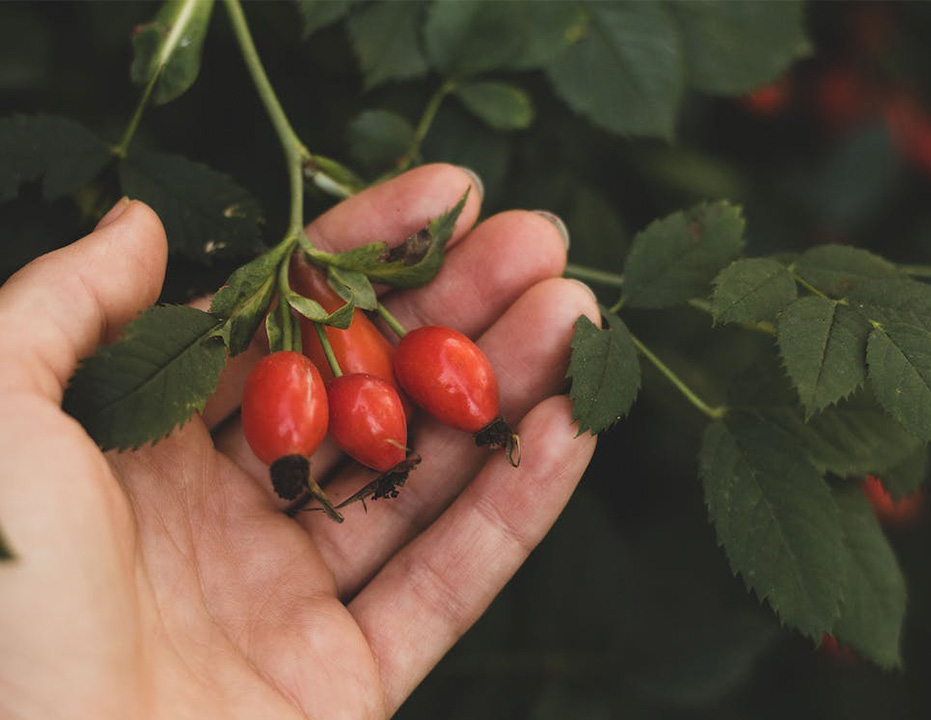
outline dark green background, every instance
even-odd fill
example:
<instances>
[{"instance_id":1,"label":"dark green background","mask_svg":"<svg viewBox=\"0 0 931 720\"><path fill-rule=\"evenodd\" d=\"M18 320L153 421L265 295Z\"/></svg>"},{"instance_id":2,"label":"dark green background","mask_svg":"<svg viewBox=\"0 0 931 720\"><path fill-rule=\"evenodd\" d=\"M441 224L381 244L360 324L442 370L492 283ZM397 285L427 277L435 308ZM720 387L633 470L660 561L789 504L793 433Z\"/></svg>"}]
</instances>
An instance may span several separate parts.
<instances>
[{"instance_id":1,"label":"dark green background","mask_svg":"<svg viewBox=\"0 0 931 720\"><path fill-rule=\"evenodd\" d=\"M733 576L705 518L695 460L703 419L646 369L641 397L627 421L601 437L596 458L562 519L490 610L401 710L400 718L657 718L727 717L931 718L931 582L929 522L890 533L911 590L904 639L905 672L885 674L863 663L839 667L777 621ZM851 46L851 24L857 5L819 2L810 8L809 25L816 53L794 68L791 105L779 118L756 118L734 101L688 96L674 143L614 137L580 119L555 98L541 73L510 73L502 77L531 91L538 119L529 131L506 135L487 130L452 101L442 109L424 147L426 158L470 164L486 182L486 213L513 207L553 209L567 221L572 235L571 261L619 272L628 238L652 219L702 199L728 198L745 204L750 255L798 249L829 240L864 246L900 262L931 263L931 175L898 156L882 123L868 121L840 135L828 132L815 118L815 78L833 63L852 62L877 83L907 87L921 105L931 107L931 13L925 4L888 5L895 35L889 51L865 58ZM0 3L0 112L47 112L76 118L111 141L118 139L139 95L128 81L131 27L152 17L152 3ZM182 154L231 175L258 198L266 214L265 240L274 240L286 225L288 194L280 152L231 37L225 14L217 11L208 35L200 79L176 102L148 111L135 143ZM346 124L364 108L390 107L415 123L438 78L386 85L366 94L343 28L331 27L302 42L295 9L289 2L246 5L262 59L296 130L314 152L347 160ZM729 329L711 331L707 318L691 310L625 314L631 325L693 385L714 401L721 399L729 377L767 350L770 340ZM47 206L32 185L17 200L0 205L0 279L39 253L73 240L94 225L69 198ZM218 286L232 267L173 259L164 296L175 301ZM310 197L308 212L322 210L332 201L323 195ZM113 178L100 189L118 197Z\"/></svg>"}]
</instances>

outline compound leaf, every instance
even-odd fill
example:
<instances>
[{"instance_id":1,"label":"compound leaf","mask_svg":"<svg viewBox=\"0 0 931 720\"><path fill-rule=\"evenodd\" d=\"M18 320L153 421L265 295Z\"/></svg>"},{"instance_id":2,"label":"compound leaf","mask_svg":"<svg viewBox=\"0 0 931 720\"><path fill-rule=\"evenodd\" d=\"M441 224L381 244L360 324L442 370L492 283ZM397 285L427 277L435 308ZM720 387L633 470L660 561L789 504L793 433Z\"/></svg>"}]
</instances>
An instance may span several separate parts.
<instances>
[{"instance_id":1,"label":"compound leaf","mask_svg":"<svg viewBox=\"0 0 931 720\"><path fill-rule=\"evenodd\" d=\"M787 307L780 317L777 329L777 336L781 353L789 376L797 388L800 399L808 415L836 402L854 391L866 380L865 363L866 345L871 326L862 315L832 300L817 296L807 296L797 300Z\"/></svg>"},{"instance_id":2,"label":"compound leaf","mask_svg":"<svg viewBox=\"0 0 931 720\"><path fill-rule=\"evenodd\" d=\"M259 246L261 212L258 204L251 194L225 175L180 156L160 153L146 153L127 158L120 164L120 180L123 193L144 201L157 212L165 228L170 251L201 261L219 257L236 257L253 253Z\"/></svg>"},{"instance_id":3,"label":"compound leaf","mask_svg":"<svg viewBox=\"0 0 931 720\"><path fill-rule=\"evenodd\" d=\"M577 318L571 344L571 358L567 373L571 381L570 397L573 402L573 419L579 423L579 433L587 431L596 434L608 429L626 415L637 396L640 385L640 368L636 348L624 323L614 314L606 314L609 328L601 329L596 326L584 315Z\"/></svg>"},{"instance_id":4,"label":"compound leaf","mask_svg":"<svg viewBox=\"0 0 931 720\"><path fill-rule=\"evenodd\" d=\"M349 33L353 49L361 67L365 89L369 90L385 82L393 80L403 80L423 75L427 70L426 61L420 49L419 38L420 17L424 6L415 2L377 2L369 5L351 16L348 22Z\"/></svg>"},{"instance_id":5,"label":"compound leaf","mask_svg":"<svg viewBox=\"0 0 931 720\"><path fill-rule=\"evenodd\" d=\"M701 203L686 211L679 211L652 223L635 237L625 268L624 295L629 306L645 308L661 308L683 303L692 297L708 295L710 283L720 270L734 260L740 253L744 244L744 221L740 207L722 201L714 203Z\"/></svg>"},{"instance_id":6,"label":"compound leaf","mask_svg":"<svg viewBox=\"0 0 931 720\"><path fill-rule=\"evenodd\" d=\"M890 414L924 440L931 440L931 332L918 326L898 323L893 323L873 329L869 337L867 352L869 375L878 400Z\"/></svg>"},{"instance_id":7,"label":"compound leaf","mask_svg":"<svg viewBox=\"0 0 931 720\"><path fill-rule=\"evenodd\" d=\"M499 82L471 82L457 86L456 94L468 110L490 127L500 131L524 129L531 125L534 115L532 101L527 92L513 85Z\"/></svg>"},{"instance_id":8,"label":"compound leaf","mask_svg":"<svg viewBox=\"0 0 931 720\"><path fill-rule=\"evenodd\" d=\"M884 669L899 667L902 663L900 645L907 598L905 581L895 555L887 540L867 499L856 484L837 487L835 497L839 509L846 551L844 594L839 618L835 624L833 633L841 643L848 645Z\"/></svg>"},{"instance_id":9,"label":"compound leaf","mask_svg":"<svg viewBox=\"0 0 931 720\"><path fill-rule=\"evenodd\" d=\"M81 124L66 118L48 115L14 115L0 118L0 202L14 198L23 184L42 178L43 197L48 200L54 200L76 189L96 176L111 157L108 145Z\"/></svg>"},{"instance_id":10,"label":"compound leaf","mask_svg":"<svg viewBox=\"0 0 931 720\"><path fill-rule=\"evenodd\" d=\"M679 35L675 20L665 4L649 2L613 2L585 4L586 22L578 24L572 31L579 38L546 69L555 91L572 109L586 117L595 124L616 133L667 138L673 137L676 114L684 87L684 68Z\"/></svg>"},{"instance_id":11,"label":"compound leaf","mask_svg":"<svg viewBox=\"0 0 931 720\"><path fill-rule=\"evenodd\" d=\"M151 23L137 27L133 35L134 55L131 70L131 79L137 85L144 86L157 77L150 101L156 105L166 103L178 97L193 85L199 72L203 45L213 7L213 0L167 0Z\"/></svg>"},{"instance_id":12,"label":"compound leaf","mask_svg":"<svg viewBox=\"0 0 931 720\"><path fill-rule=\"evenodd\" d=\"M709 516L716 529L719 542L724 548L731 567L758 596L770 604L782 620L814 639L832 627L839 612L844 576L843 562L844 552L842 530L837 506L827 485L793 440L777 428L747 416L739 423L714 422L705 432L700 457L701 473Z\"/></svg>"},{"instance_id":13,"label":"compound leaf","mask_svg":"<svg viewBox=\"0 0 931 720\"><path fill-rule=\"evenodd\" d=\"M96 353L82 362L65 393L63 409L77 419L102 449L133 449L151 441L157 441L188 420L193 413L202 409L215 388L225 363L226 349L222 333L222 321L213 315L186 306L159 306L150 309L131 322L118 340L98 349Z\"/></svg>"},{"instance_id":14,"label":"compound leaf","mask_svg":"<svg viewBox=\"0 0 931 720\"><path fill-rule=\"evenodd\" d=\"M717 323L767 321L771 320L797 297L796 283L784 265L774 260L765 258L737 260L719 273L714 280L714 290L711 302L711 313Z\"/></svg>"}]
</instances>

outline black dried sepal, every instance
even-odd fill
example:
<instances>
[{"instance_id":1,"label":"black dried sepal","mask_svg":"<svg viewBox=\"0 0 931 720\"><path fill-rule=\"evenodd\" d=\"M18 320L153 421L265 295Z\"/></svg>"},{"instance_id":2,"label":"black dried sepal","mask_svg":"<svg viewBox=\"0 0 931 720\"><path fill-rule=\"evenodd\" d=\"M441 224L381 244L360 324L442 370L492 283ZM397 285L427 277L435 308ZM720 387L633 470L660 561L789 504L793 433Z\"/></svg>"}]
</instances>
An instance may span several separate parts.
<instances>
[{"instance_id":1,"label":"black dried sepal","mask_svg":"<svg viewBox=\"0 0 931 720\"><path fill-rule=\"evenodd\" d=\"M521 459L521 447L520 438L500 415L474 434L475 444L481 447L488 447L492 449L505 448L506 456L512 467L518 467Z\"/></svg>"},{"instance_id":2,"label":"black dried sepal","mask_svg":"<svg viewBox=\"0 0 931 720\"><path fill-rule=\"evenodd\" d=\"M310 463L306 457L299 455L286 455L274 461L270 467L270 473L273 487L278 496L286 500L293 500L309 489Z\"/></svg>"}]
</instances>

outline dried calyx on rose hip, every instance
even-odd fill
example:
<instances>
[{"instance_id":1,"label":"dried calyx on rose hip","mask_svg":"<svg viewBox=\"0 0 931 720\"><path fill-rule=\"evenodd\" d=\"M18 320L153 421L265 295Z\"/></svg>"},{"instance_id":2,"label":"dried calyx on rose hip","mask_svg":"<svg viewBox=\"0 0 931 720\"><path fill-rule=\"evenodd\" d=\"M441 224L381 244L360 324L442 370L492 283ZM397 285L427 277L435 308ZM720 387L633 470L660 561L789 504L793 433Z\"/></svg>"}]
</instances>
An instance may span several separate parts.
<instances>
[{"instance_id":1,"label":"dried calyx on rose hip","mask_svg":"<svg viewBox=\"0 0 931 720\"><path fill-rule=\"evenodd\" d=\"M401 339L395 351L394 368L398 383L414 402L444 424L473 433L477 445L493 448L505 448L508 460L515 468L520 464L521 449L519 437L499 414L499 389L494 371L487 357L468 337L448 327L426 326L407 332Z\"/></svg>"},{"instance_id":2,"label":"dried calyx on rose hip","mask_svg":"<svg viewBox=\"0 0 931 720\"><path fill-rule=\"evenodd\" d=\"M255 455L270 467L270 475L275 492L284 499L293 500L307 490L320 502L328 516L340 523L343 519L311 475L309 457L318 447L326 434L328 426L328 401L323 381L318 370L309 359L297 352L281 351L267 355L254 366L247 379L243 394L241 418L244 436Z\"/></svg>"}]
</instances>

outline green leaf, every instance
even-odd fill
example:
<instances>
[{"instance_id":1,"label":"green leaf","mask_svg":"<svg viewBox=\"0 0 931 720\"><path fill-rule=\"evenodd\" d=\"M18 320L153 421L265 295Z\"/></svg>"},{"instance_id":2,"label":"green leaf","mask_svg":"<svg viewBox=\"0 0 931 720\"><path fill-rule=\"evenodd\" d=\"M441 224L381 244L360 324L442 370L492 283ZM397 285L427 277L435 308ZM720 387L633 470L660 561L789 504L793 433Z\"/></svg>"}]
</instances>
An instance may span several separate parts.
<instances>
[{"instance_id":1,"label":"green leaf","mask_svg":"<svg viewBox=\"0 0 931 720\"><path fill-rule=\"evenodd\" d=\"M866 379L865 361L867 340L871 325L862 315L837 302L818 296L807 296L794 301L780 316L777 328L777 337L781 354L789 376L797 388L800 399L809 416L821 409L836 402L856 390Z\"/></svg>"},{"instance_id":2,"label":"green leaf","mask_svg":"<svg viewBox=\"0 0 931 720\"><path fill-rule=\"evenodd\" d=\"M328 281L331 287L346 301L352 299L356 307L366 310L375 310L378 303L376 294L367 276L362 273L332 266L328 267Z\"/></svg>"},{"instance_id":3,"label":"green leaf","mask_svg":"<svg viewBox=\"0 0 931 720\"><path fill-rule=\"evenodd\" d=\"M355 0L295 0L302 24L302 36L305 40L318 30L337 22L347 15Z\"/></svg>"},{"instance_id":4,"label":"green leaf","mask_svg":"<svg viewBox=\"0 0 931 720\"><path fill-rule=\"evenodd\" d=\"M16 557L5 538L1 528L0 530L0 562L14 560Z\"/></svg>"},{"instance_id":5,"label":"green leaf","mask_svg":"<svg viewBox=\"0 0 931 720\"><path fill-rule=\"evenodd\" d=\"M279 245L237 269L215 295L211 304L211 313L222 319L232 318L229 330L229 352L232 357L247 349L270 306L275 293L277 272L280 264L285 258L287 248Z\"/></svg>"},{"instance_id":6,"label":"green leaf","mask_svg":"<svg viewBox=\"0 0 931 720\"><path fill-rule=\"evenodd\" d=\"M898 323L912 324L931 331L931 286L908 278L898 277L892 277L872 280L859 285L851 293L848 299L850 306L857 309L868 318L884 325Z\"/></svg>"},{"instance_id":7,"label":"green leaf","mask_svg":"<svg viewBox=\"0 0 931 720\"><path fill-rule=\"evenodd\" d=\"M679 20L685 59L691 82L700 90L712 94L733 95L742 94L777 78L793 61L810 53L811 47L805 33L803 3L797 0L776 2L742 2L678 0L670 5Z\"/></svg>"},{"instance_id":8,"label":"green leaf","mask_svg":"<svg viewBox=\"0 0 931 720\"><path fill-rule=\"evenodd\" d=\"M43 197L47 200L54 200L76 189L98 175L111 157L108 145L79 123L66 118L48 115L14 115L0 118L0 202L14 198L23 184L42 178Z\"/></svg>"},{"instance_id":9,"label":"green leaf","mask_svg":"<svg viewBox=\"0 0 931 720\"><path fill-rule=\"evenodd\" d=\"M365 90L369 90L387 81L408 79L426 74L427 64L419 46L419 35L420 19L423 5L416 2L377 2L369 5L350 17L348 27L353 49L359 61L364 79Z\"/></svg>"},{"instance_id":10,"label":"green leaf","mask_svg":"<svg viewBox=\"0 0 931 720\"><path fill-rule=\"evenodd\" d=\"M544 68L550 65L568 48L583 37L588 23L587 15L583 4L575 2L528 2L519 0L509 3L512 11L510 27L513 35L520 37L521 41L520 49L509 64L509 68L515 70L531 70Z\"/></svg>"},{"instance_id":11,"label":"green leaf","mask_svg":"<svg viewBox=\"0 0 931 720\"><path fill-rule=\"evenodd\" d=\"M358 115L350 124L348 130L350 153L353 159L362 165L375 168L384 168L396 165L399 159L405 155L414 142L414 129L406 119L395 113L384 110L367 110Z\"/></svg>"},{"instance_id":12,"label":"green leaf","mask_svg":"<svg viewBox=\"0 0 931 720\"><path fill-rule=\"evenodd\" d=\"M504 68L516 60L521 51L522 37L513 30L517 19L515 4L507 2L484 2L473 0L458 0L454 2L445 2L441 0L431 5L424 28L425 46L431 62L443 76L456 78L469 77L490 71Z\"/></svg>"},{"instance_id":13,"label":"green leaf","mask_svg":"<svg viewBox=\"0 0 931 720\"><path fill-rule=\"evenodd\" d=\"M300 295L293 293L287 295L286 299L291 308L312 321L342 329L348 328L352 322L354 310L354 304L351 298L343 305L330 314L318 302Z\"/></svg>"},{"instance_id":14,"label":"green leaf","mask_svg":"<svg viewBox=\"0 0 931 720\"><path fill-rule=\"evenodd\" d=\"M556 93L573 109L597 125L613 132L670 139L673 135L676 114L684 87L681 45L675 21L665 4L650 2L614 2L585 4L588 23L577 31L581 37L546 69Z\"/></svg>"},{"instance_id":15,"label":"green leaf","mask_svg":"<svg viewBox=\"0 0 931 720\"><path fill-rule=\"evenodd\" d=\"M254 252L259 246L261 214L257 201L251 195L227 176L180 156L157 153L147 153L127 158L120 164L120 180L123 193L144 201L157 212L165 228L170 251L201 261L219 257L237 257Z\"/></svg>"},{"instance_id":16,"label":"green leaf","mask_svg":"<svg viewBox=\"0 0 931 720\"><path fill-rule=\"evenodd\" d=\"M708 295L710 283L720 270L739 256L744 244L744 221L740 207L722 201L713 204L701 203L686 211L680 211L652 223L635 237L625 268L624 295L629 306L645 308L662 308L682 303L693 297Z\"/></svg>"},{"instance_id":17,"label":"green leaf","mask_svg":"<svg viewBox=\"0 0 931 720\"><path fill-rule=\"evenodd\" d=\"M770 604L782 620L813 639L830 629L838 615L844 579L842 533L838 510L828 487L796 443L777 428L747 417L739 424L714 422L705 433L700 456L701 472L709 515L732 568L759 597Z\"/></svg>"},{"instance_id":18,"label":"green leaf","mask_svg":"<svg viewBox=\"0 0 931 720\"><path fill-rule=\"evenodd\" d=\"M924 440L931 440L931 332L923 328L911 325L893 323L873 330L869 338L867 353L869 375L878 399L887 412Z\"/></svg>"},{"instance_id":19,"label":"green leaf","mask_svg":"<svg viewBox=\"0 0 931 720\"><path fill-rule=\"evenodd\" d=\"M157 441L188 420L193 413L202 409L215 388L225 363L226 349L221 333L222 321L211 314L183 306L159 306L148 310L130 323L117 341L97 349L96 354L83 361L70 383L64 398L63 409L77 419L102 449L134 449L150 441Z\"/></svg>"},{"instance_id":20,"label":"green leaf","mask_svg":"<svg viewBox=\"0 0 931 720\"><path fill-rule=\"evenodd\" d=\"M893 465L885 469L881 472L883 484L896 501L914 493L924 482L928 476L929 465L928 448L927 444L921 442L914 451Z\"/></svg>"},{"instance_id":21,"label":"green leaf","mask_svg":"<svg viewBox=\"0 0 931 720\"><path fill-rule=\"evenodd\" d=\"M137 28L133 36L134 55L131 70L131 81L140 86L146 86L154 77L158 77L150 101L156 105L167 103L181 95L193 85L199 72L203 45L213 6L213 0L167 0L153 21Z\"/></svg>"},{"instance_id":22,"label":"green leaf","mask_svg":"<svg viewBox=\"0 0 931 720\"><path fill-rule=\"evenodd\" d=\"M844 298L862 284L869 284L872 280L894 276L898 272L893 264L880 257L862 249L839 245L822 245L811 249L802 254L792 265L797 275L824 293L835 298Z\"/></svg>"},{"instance_id":23,"label":"green leaf","mask_svg":"<svg viewBox=\"0 0 931 720\"><path fill-rule=\"evenodd\" d=\"M636 348L624 323L614 314L606 314L610 328L600 329L583 315L576 320L571 345L571 357L567 375L571 380L570 398L573 402L573 419L579 423L579 433L587 431L596 434L608 429L628 413L639 392L641 375Z\"/></svg>"},{"instance_id":24,"label":"green leaf","mask_svg":"<svg viewBox=\"0 0 931 720\"><path fill-rule=\"evenodd\" d=\"M334 254L317 251L308 253L311 259L320 263L365 274L371 281L384 283L403 288L419 287L433 279L442 266L445 247L452 235L456 222L464 207L470 191L470 186L454 207L429 222L427 226L407 239L399 246L389 249L385 242L373 243L341 253Z\"/></svg>"},{"instance_id":25,"label":"green leaf","mask_svg":"<svg viewBox=\"0 0 931 720\"><path fill-rule=\"evenodd\" d=\"M456 93L467 109L492 128L502 131L525 129L532 123L534 114L532 102L529 95L523 90L510 84L497 82L472 82L457 86Z\"/></svg>"},{"instance_id":26,"label":"green leaf","mask_svg":"<svg viewBox=\"0 0 931 720\"><path fill-rule=\"evenodd\" d=\"M291 349L284 346L284 332L281 321L281 314L277 307L274 311L268 312L265 317L265 327L269 350L270 353Z\"/></svg>"},{"instance_id":27,"label":"green leaf","mask_svg":"<svg viewBox=\"0 0 931 720\"><path fill-rule=\"evenodd\" d=\"M765 258L737 260L719 273L714 280L714 290L711 302L711 313L717 323L770 321L797 297L796 283L784 265L774 260Z\"/></svg>"},{"instance_id":28,"label":"green leaf","mask_svg":"<svg viewBox=\"0 0 931 720\"><path fill-rule=\"evenodd\" d=\"M867 499L856 485L848 485L835 490L835 498L840 510L846 550L845 566L846 578L840 616L835 624L833 633L841 643L848 645L883 668L901 667L901 636L905 613L907 596L905 581L895 555L886 538Z\"/></svg>"}]
</instances>

